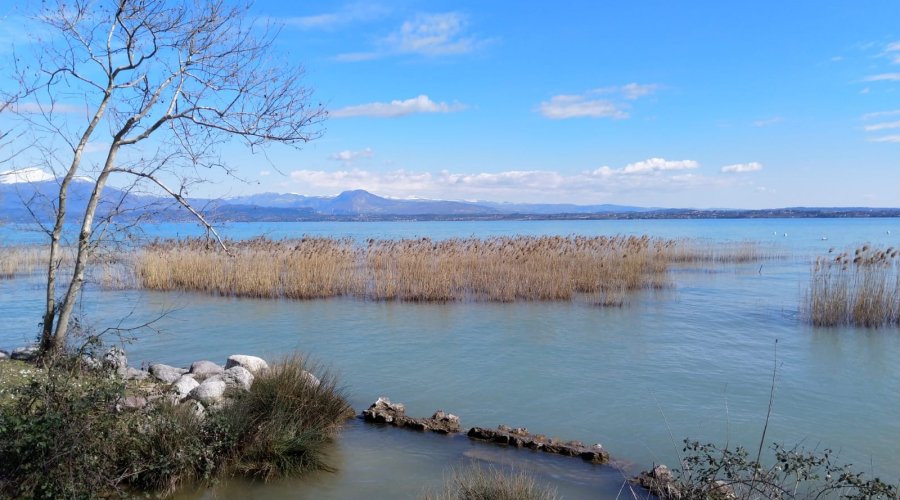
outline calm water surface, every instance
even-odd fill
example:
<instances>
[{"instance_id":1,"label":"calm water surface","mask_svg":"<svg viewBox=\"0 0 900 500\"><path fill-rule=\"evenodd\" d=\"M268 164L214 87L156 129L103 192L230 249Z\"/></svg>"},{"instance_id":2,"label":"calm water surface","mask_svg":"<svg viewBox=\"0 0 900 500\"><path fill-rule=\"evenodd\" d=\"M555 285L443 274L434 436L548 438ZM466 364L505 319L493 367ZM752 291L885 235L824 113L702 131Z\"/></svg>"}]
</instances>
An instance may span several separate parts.
<instances>
[{"instance_id":1,"label":"calm water surface","mask_svg":"<svg viewBox=\"0 0 900 500\"><path fill-rule=\"evenodd\" d=\"M167 311L159 334L141 334L128 350L133 363L156 361L184 365L201 357L222 362L231 353L249 353L271 358L295 349L309 353L339 374L356 409L361 410L381 394L406 404L410 414L426 416L439 408L461 415L464 426L493 426L504 423L563 438L602 443L629 473L656 462L676 464L682 437L757 447L765 419L773 369L777 358L776 397L766 440L836 450L842 460L896 482L900 474L900 329L816 329L805 325L798 311L813 256L867 242L898 246L899 219L818 219L806 220L467 222L234 224L223 230L229 237L324 235L357 238L446 237L530 234L646 234L662 237L690 237L716 242L754 240L788 255L786 259L759 264L675 270L673 289L635 295L624 308L602 308L580 303L452 304L415 304L336 299L300 302L237 299L178 293L89 291L84 313L102 328L129 314L131 324ZM353 422L334 446L331 459L338 471L264 486L234 482L210 491L185 491L184 497L408 498L442 482L448 467L478 461L526 468L570 498L610 498L618 495L624 474L617 469L472 443L467 440L378 428ZM0 281L0 346L12 347L26 342L36 331L42 295L37 280ZM189 224L147 227L146 237L198 234L199 230ZM40 241L40 236L21 227L0 227L0 242Z\"/></svg>"}]
</instances>

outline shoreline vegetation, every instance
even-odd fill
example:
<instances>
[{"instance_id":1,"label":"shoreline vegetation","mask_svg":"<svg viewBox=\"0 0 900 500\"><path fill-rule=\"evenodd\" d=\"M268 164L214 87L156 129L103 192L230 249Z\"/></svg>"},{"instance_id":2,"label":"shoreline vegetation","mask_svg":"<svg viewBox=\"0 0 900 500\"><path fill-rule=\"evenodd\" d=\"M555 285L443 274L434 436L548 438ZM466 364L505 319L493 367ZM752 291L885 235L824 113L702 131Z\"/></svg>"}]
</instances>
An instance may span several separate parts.
<instances>
[{"instance_id":1,"label":"shoreline vegetation","mask_svg":"<svg viewBox=\"0 0 900 500\"><path fill-rule=\"evenodd\" d=\"M420 302L475 301L493 302L583 300L604 306L622 306L628 293L648 289L661 289L670 286L668 271L671 265L749 262L775 257L748 242L727 246L709 246L690 241L657 239L644 236L550 236L538 237L519 236L481 239L477 238L380 240L370 239L360 245L350 239L310 238L276 241L262 238L226 242L231 255L207 247L206 241L198 239L157 241L143 247L135 256L136 281L145 289L164 291L189 291L237 297L307 299L347 296L373 300L394 300Z\"/></svg>"},{"instance_id":2,"label":"shoreline vegetation","mask_svg":"<svg viewBox=\"0 0 900 500\"><path fill-rule=\"evenodd\" d=\"M852 326L879 327L900 326L900 250L893 247L882 248L864 245L854 250L848 250L833 256L818 257L812 267L809 288L804 301L805 314L814 326Z\"/></svg>"}]
</instances>

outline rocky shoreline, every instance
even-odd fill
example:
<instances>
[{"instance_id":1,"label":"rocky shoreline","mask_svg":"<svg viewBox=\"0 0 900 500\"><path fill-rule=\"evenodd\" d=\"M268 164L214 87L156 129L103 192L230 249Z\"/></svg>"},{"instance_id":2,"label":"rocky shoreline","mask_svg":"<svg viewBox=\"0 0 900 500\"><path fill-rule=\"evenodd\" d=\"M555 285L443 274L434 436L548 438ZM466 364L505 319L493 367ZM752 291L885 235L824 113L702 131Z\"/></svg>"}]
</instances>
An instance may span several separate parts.
<instances>
[{"instance_id":1,"label":"rocky shoreline","mask_svg":"<svg viewBox=\"0 0 900 500\"><path fill-rule=\"evenodd\" d=\"M132 381L143 389L139 393L125 397L115 406L121 411L142 409L156 402L165 401L179 405L191 405L192 411L201 417L208 411L216 411L229 406L228 396L236 391L249 391L256 375L269 369L268 363L260 357L238 354L229 356L223 365L207 360L197 360L186 369L156 362L140 368L130 367L125 352L117 347L113 347L98 359L87 355L80 357L86 367L106 370L127 381ZM392 403L388 397L379 397L374 403L360 413L358 417L370 423L448 435L463 435L473 440L575 458L594 464L610 465L610 455L599 443L588 446L579 441L568 441L531 433L525 428L500 425L495 429L480 427L462 428L459 416L439 409L430 417L408 417L403 403ZM644 471L629 481L661 497L675 498L674 478L665 466L656 466L648 471ZM0 350L0 362L6 360L33 361L37 354L37 347L22 347L9 351ZM312 374L304 371L304 376L318 386L319 380Z\"/></svg>"}]
</instances>

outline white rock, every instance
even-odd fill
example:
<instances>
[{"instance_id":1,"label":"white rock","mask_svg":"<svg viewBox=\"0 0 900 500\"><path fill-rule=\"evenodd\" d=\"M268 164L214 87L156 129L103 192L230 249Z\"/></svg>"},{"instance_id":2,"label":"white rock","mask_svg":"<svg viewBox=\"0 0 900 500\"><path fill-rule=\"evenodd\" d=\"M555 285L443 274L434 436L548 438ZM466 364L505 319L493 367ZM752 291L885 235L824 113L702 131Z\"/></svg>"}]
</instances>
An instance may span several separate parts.
<instances>
[{"instance_id":1,"label":"white rock","mask_svg":"<svg viewBox=\"0 0 900 500\"><path fill-rule=\"evenodd\" d=\"M126 354L124 350L117 346L112 346L103 356L103 363L104 367L116 373L117 376L124 377L128 375L128 363Z\"/></svg>"},{"instance_id":2,"label":"white rock","mask_svg":"<svg viewBox=\"0 0 900 500\"><path fill-rule=\"evenodd\" d=\"M211 361L205 360L197 361L191 364L190 373L196 375L197 377L204 378L216 375L221 375L224 371L223 367Z\"/></svg>"},{"instance_id":3,"label":"white rock","mask_svg":"<svg viewBox=\"0 0 900 500\"><path fill-rule=\"evenodd\" d=\"M171 387L170 389L177 397L179 401L183 400L188 397L192 390L201 385L190 375L182 375Z\"/></svg>"},{"instance_id":4,"label":"white rock","mask_svg":"<svg viewBox=\"0 0 900 500\"><path fill-rule=\"evenodd\" d=\"M4 350L0 350L0 360L5 360L9 358L9 354L8 352Z\"/></svg>"},{"instance_id":5,"label":"white rock","mask_svg":"<svg viewBox=\"0 0 900 500\"><path fill-rule=\"evenodd\" d=\"M144 380L149 377L149 373L145 371L132 367L128 367L126 373L125 378L128 380Z\"/></svg>"},{"instance_id":6,"label":"white rock","mask_svg":"<svg viewBox=\"0 0 900 500\"><path fill-rule=\"evenodd\" d=\"M37 354L39 349L37 346L30 346L28 347L22 347L14 349L10 355L11 359L16 360L29 361L33 359Z\"/></svg>"},{"instance_id":7,"label":"white rock","mask_svg":"<svg viewBox=\"0 0 900 500\"><path fill-rule=\"evenodd\" d=\"M243 355L233 355L228 357L225 367L226 370L235 366L240 366L246 369L256 376L260 371L269 369L267 362L261 358L255 356Z\"/></svg>"},{"instance_id":8,"label":"white rock","mask_svg":"<svg viewBox=\"0 0 900 500\"><path fill-rule=\"evenodd\" d=\"M302 375L310 384L316 387L320 386L321 381L314 375L307 371L303 371Z\"/></svg>"},{"instance_id":9,"label":"white rock","mask_svg":"<svg viewBox=\"0 0 900 500\"><path fill-rule=\"evenodd\" d=\"M149 373L162 382L172 383L179 379L183 374L187 373L187 370L163 364L151 364L149 367Z\"/></svg>"},{"instance_id":10,"label":"white rock","mask_svg":"<svg viewBox=\"0 0 900 500\"><path fill-rule=\"evenodd\" d=\"M210 377L189 393L189 397L202 403L207 406L222 400L226 389L225 381L219 377Z\"/></svg>"},{"instance_id":11,"label":"white rock","mask_svg":"<svg viewBox=\"0 0 900 500\"><path fill-rule=\"evenodd\" d=\"M224 371L223 378L228 388L239 388L245 390L249 390L253 382L254 376L251 372L241 366L234 366Z\"/></svg>"}]
</instances>

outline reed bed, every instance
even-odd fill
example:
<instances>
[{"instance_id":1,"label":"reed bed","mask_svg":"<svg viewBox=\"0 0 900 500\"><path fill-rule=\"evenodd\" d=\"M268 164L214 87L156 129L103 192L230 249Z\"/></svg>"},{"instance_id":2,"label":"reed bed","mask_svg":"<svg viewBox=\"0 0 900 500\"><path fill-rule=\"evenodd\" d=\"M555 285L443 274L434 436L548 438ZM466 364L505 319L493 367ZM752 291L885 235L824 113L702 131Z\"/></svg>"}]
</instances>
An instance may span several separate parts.
<instances>
[{"instance_id":1,"label":"reed bed","mask_svg":"<svg viewBox=\"0 0 900 500\"><path fill-rule=\"evenodd\" d=\"M205 240L160 240L143 247L134 258L136 279L143 288L166 291L181 290L243 297L303 299L349 296L368 299L433 302L466 301L509 302L523 300L557 301L579 299L602 305L622 305L630 292L668 287L668 270L671 263L700 262L740 262L761 256L744 251L730 255L692 243L635 236L518 236L481 239L477 238L380 240L370 239L360 244L350 239L314 238L275 241L263 238L227 242L231 255L209 248Z\"/></svg>"},{"instance_id":2,"label":"reed bed","mask_svg":"<svg viewBox=\"0 0 900 500\"><path fill-rule=\"evenodd\" d=\"M890 247L883 249L865 245L852 251L817 258L812 267L810 282L804 305L806 318L815 326L854 326L871 327L900 326L900 250Z\"/></svg>"},{"instance_id":3,"label":"reed bed","mask_svg":"<svg viewBox=\"0 0 900 500\"><path fill-rule=\"evenodd\" d=\"M46 268L49 258L49 249L38 246L0 246L0 279L10 279L15 277L33 273L40 269Z\"/></svg>"}]
</instances>

